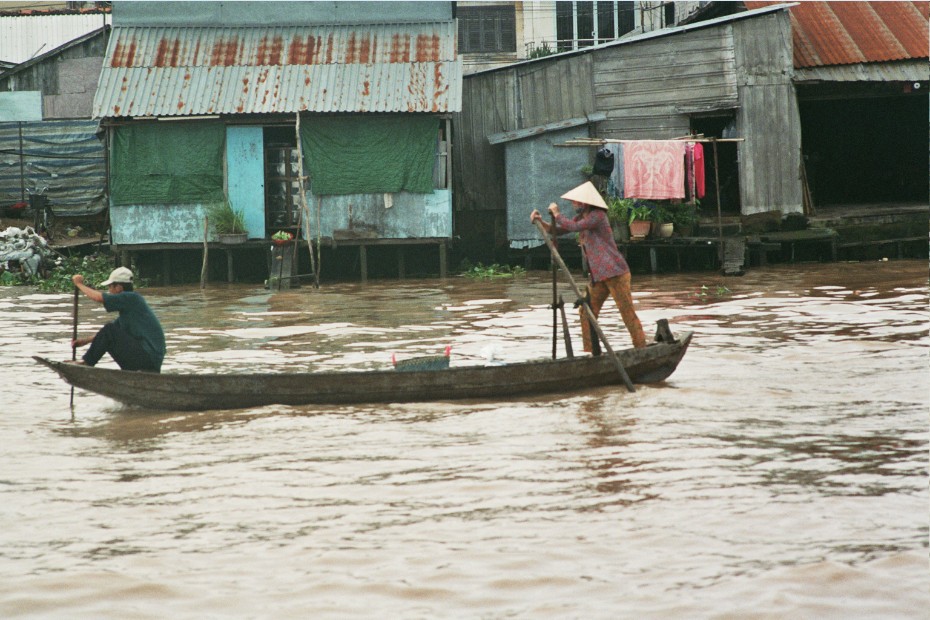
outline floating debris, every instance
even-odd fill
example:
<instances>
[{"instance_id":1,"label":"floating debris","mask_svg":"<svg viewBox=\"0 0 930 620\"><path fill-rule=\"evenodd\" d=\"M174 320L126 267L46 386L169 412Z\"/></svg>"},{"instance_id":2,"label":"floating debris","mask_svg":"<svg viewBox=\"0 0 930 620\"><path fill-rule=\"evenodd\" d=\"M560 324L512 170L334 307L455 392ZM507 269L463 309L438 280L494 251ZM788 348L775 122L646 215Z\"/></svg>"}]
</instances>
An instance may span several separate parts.
<instances>
[{"instance_id":1,"label":"floating debris","mask_svg":"<svg viewBox=\"0 0 930 620\"><path fill-rule=\"evenodd\" d=\"M21 273L26 277L31 277L40 274L42 270L56 266L61 260L60 255L51 248L45 238L35 232L32 227L28 226L22 229L17 227L10 227L0 233L0 273L5 272Z\"/></svg>"}]
</instances>

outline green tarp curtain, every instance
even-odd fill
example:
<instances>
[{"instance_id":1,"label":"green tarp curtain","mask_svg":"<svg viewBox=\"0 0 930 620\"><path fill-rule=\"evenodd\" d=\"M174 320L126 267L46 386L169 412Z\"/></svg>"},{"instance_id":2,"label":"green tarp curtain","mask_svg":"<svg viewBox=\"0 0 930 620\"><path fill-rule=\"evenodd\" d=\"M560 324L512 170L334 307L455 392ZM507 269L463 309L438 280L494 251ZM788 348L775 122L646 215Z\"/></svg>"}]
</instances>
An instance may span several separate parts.
<instances>
[{"instance_id":1,"label":"green tarp curtain","mask_svg":"<svg viewBox=\"0 0 930 620\"><path fill-rule=\"evenodd\" d=\"M210 203L223 201L223 156L225 140L225 127L222 123L162 122L119 126L115 129L111 165L111 200L114 205Z\"/></svg>"},{"instance_id":2,"label":"green tarp curtain","mask_svg":"<svg viewBox=\"0 0 930 620\"><path fill-rule=\"evenodd\" d=\"M325 118L313 117L301 123L301 141L305 165L310 175L310 190L316 195L389 193L404 191L415 193L431 193L434 189L433 174L439 125L437 118L426 116L368 117L353 116L349 117Z\"/></svg>"}]
</instances>

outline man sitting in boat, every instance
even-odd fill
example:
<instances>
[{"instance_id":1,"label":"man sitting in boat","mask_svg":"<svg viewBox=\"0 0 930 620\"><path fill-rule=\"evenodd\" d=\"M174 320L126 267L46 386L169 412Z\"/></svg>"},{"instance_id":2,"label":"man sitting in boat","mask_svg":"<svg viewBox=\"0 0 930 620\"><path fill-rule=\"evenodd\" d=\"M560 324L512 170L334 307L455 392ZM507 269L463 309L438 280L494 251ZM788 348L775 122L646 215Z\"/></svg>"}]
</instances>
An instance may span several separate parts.
<instances>
[{"instance_id":1,"label":"man sitting in boat","mask_svg":"<svg viewBox=\"0 0 930 620\"><path fill-rule=\"evenodd\" d=\"M107 293L85 286L83 275L75 274L72 278L74 285L90 299L103 304L107 312L119 312L118 318L104 325L94 337L73 339L72 348L91 344L79 363L93 366L108 352L121 369L160 372L166 349L164 334L161 325L144 298L133 290L133 272L127 268L120 267L113 270L108 279L100 284L107 287Z\"/></svg>"},{"instance_id":2,"label":"man sitting in boat","mask_svg":"<svg viewBox=\"0 0 930 620\"><path fill-rule=\"evenodd\" d=\"M645 347L647 343L641 323L634 309L631 293L631 276L629 267L616 245L607 216L607 205L593 184L587 182L560 196L573 204L576 214L572 220L560 214L558 207L553 201L547 209L554 217L558 235L567 232L579 232L578 241L586 260L591 281L588 288L592 313L597 317L609 293L615 300L623 321L631 336L635 348ZM580 308L583 343L585 352L592 352L591 330L583 307ZM547 232L551 234L551 225L546 223L535 208L531 214L531 222L540 221Z\"/></svg>"}]
</instances>

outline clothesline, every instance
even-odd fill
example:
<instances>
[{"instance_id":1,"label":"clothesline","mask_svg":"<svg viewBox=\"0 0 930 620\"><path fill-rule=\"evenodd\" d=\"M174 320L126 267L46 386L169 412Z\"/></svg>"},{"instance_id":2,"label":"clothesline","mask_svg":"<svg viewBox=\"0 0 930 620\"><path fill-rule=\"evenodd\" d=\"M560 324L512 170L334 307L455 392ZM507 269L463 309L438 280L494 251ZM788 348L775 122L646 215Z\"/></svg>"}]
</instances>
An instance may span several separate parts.
<instances>
[{"instance_id":1,"label":"clothesline","mask_svg":"<svg viewBox=\"0 0 930 620\"><path fill-rule=\"evenodd\" d=\"M735 143L744 141L744 138L709 138L693 136L685 136L666 140L651 139L643 140L630 140L587 138L576 138L554 146L568 147L581 146L602 146L609 143L614 144L651 142L662 142L679 141L691 144L696 148L700 145L696 143L708 143L713 145L714 174L715 179L719 245L718 248L721 253L721 261L723 257L723 239L721 206L719 186L719 163L717 159L717 152L716 143L721 142ZM692 199L695 197L696 181L697 174L692 174L688 180L688 184Z\"/></svg>"},{"instance_id":2,"label":"clothesline","mask_svg":"<svg viewBox=\"0 0 930 620\"><path fill-rule=\"evenodd\" d=\"M610 143L639 142L663 142L671 140L694 143L698 142L702 143L741 142L745 140L744 138L699 138L684 137L665 140L655 139L644 139L640 140L634 139L613 139L591 138L575 138L555 146L595 146Z\"/></svg>"}]
</instances>

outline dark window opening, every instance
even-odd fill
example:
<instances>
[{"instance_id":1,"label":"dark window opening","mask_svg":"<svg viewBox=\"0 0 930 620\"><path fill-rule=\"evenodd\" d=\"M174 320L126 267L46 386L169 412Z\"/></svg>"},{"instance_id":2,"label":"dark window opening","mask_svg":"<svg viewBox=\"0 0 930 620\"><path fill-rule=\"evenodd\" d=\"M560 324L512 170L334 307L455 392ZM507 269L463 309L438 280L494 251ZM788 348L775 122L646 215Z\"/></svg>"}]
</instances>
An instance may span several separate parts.
<instances>
[{"instance_id":1,"label":"dark window opening","mask_svg":"<svg viewBox=\"0 0 930 620\"><path fill-rule=\"evenodd\" d=\"M600 1L596 3L597 9L597 42L602 42L611 40L617 37L614 31L614 3L609 1Z\"/></svg>"},{"instance_id":2,"label":"dark window opening","mask_svg":"<svg viewBox=\"0 0 930 620\"><path fill-rule=\"evenodd\" d=\"M556 2L556 31L558 51L567 51L613 40L634 29L635 19L633 1L614 2L610 1L590 1L580 0L575 2L560 0Z\"/></svg>"},{"instance_id":3,"label":"dark window opening","mask_svg":"<svg viewBox=\"0 0 930 620\"><path fill-rule=\"evenodd\" d=\"M557 48L559 52L566 51L574 49L574 23L573 2L562 0L556 1L556 20Z\"/></svg>"},{"instance_id":4,"label":"dark window opening","mask_svg":"<svg viewBox=\"0 0 930 620\"><path fill-rule=\"evenodd\" d=\"M675 25L675 9L674 2L667 2L663 5L664 7L664 24L667 28Z\"/></svg>"},{"instance_id":5,"label":"dark window opening","mask_svg":"<svg viewBox=\"0 0 930 620\"><path fill-rule=\"evenodd\" d=\"M299 178L300 173L295 131L294 127L265 127L264 131L265 201L266 229L273 232L280 230L288 230L296 235L300 217L301 200Z\"/></svg>"},{"instance_id":6,"label":"dark window opening","mask_svg":"<svg viewBox=\"0 0 930 620\"><path fill-rule=\"evenodd\" d=\"M457 11L458 25L459 53L503 53L516 51L516 42L515 7L511 5L495 5L458 7Z\"/></svg>"}]
</instances>

